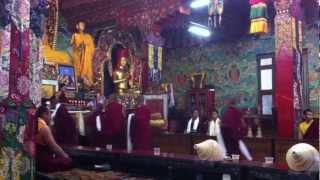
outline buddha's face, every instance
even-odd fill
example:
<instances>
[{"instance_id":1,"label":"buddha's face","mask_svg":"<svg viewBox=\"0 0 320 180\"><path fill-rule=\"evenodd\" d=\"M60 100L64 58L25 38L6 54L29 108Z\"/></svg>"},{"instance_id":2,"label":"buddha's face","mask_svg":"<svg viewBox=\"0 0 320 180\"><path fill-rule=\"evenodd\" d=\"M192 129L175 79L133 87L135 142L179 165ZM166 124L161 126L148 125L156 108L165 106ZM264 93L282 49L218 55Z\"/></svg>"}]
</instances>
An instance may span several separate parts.
<instances>
[{"instance_id":1,"label":"buddha's face","mask_svg":"<svg viewBox=\"0 0 320 180\"><path fill-rule=\"evenodd\" d=\"M82 32L85 30L85 23L83 22L79 22L76 27L77 29L78 30Z\"/></svg>"},{"instance_id":2,"label":"buddha's face","mask_svg":"<svg viewBox=\"0 0 320 180\"><path fill-rule=\"evenodd\" d=\"M125 67L127 64L127 58L123 57L120 59L120 65L121 67Z\"/></svg>"}]
</instances>

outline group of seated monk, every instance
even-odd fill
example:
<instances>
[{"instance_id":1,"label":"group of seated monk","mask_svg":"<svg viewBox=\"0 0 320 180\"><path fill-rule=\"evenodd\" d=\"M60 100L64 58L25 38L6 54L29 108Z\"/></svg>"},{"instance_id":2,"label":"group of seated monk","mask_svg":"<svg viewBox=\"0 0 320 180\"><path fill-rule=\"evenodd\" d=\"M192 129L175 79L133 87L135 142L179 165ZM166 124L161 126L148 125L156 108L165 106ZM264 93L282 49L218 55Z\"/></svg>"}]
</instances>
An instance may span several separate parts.
<instances>
[{"instance_id":1,"label":"group of seated monk","mask_svg":"<svg viewBox=\"0 0 320 180\"><path fill-rule=\"evenodd\" d=\"M63 91L59 91L54 98L51 99L55 108L50 116L50 108L44 101L41 106L37 109L36 117L38 121L37 144L37 166L40 171L49 172L63 170L67 169L71 167L71 160L63 150L60 145L79 145L79 136L75 120L68 111L63 100ZM86 135L88 139L88 145L96 147L104 147L109 144L118 149L122 149L126 148L126 137L127 133L126 114L123 105L117 101L116 96L111 95L105 108L99 103L86 120ZM150 111L147 106L143 104L143 99L140 97L138 106L135 110L129 133L131 137L133 150L151 150L152 144L150 121L151 118Z\"/></svg>"}]
</instances>

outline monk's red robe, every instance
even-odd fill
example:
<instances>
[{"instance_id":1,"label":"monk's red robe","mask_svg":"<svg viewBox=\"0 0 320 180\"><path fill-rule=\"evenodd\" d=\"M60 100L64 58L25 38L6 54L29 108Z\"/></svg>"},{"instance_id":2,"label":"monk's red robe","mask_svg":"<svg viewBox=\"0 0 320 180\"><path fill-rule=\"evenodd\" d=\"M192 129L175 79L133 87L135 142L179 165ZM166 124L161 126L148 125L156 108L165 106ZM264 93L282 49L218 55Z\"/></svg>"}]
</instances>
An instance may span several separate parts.
<instances>
[{"instance_id":1,"label":"monk's red robe","mask_svg":"<svg viewBox=\"0 0 320 180\"><path fill-rule=\"evenodd\" d=\"M303 136L303 139L317 139L318 141L319 137L319 120L317 119L315 119L306 132Z\"/></svg>"},{"instance_id":2,"label":"monk's red robe","mask_svg":"<svg viewBox=\"0 0 320 180\"><path fill-rule=\"evenodd\" d=\"M101 126L101 131L98 130L97 125L97 116L100 116L100 121L102 121L102 112L96 112L98 111L94 112L90 115L87 118L85 122L86 122L86 134L89 147L90 146L104 146L105 144L103 140L102 128Z\"/></svg>"},{"instance_id":3,"label":"monk's red robe","mask_svg":"<svg viewBox=\"0 0 320 180\"><path fill-rule=\"evenodd\" d=\"M241 118L242 114L239 110L234 107L228 107L225 111L222 118L221 125L221 132L223 137L227 152L229 155L234 154L240 154L239 143L240 138L241 140Z\"/></svg>"},{"instance_id":4,"label":"monk's red robe","mask_svg":"<svg viewBox=\"0 0 320 180\"><path fill-rule=\"evenodd\" d=\"M36 148L37 152L36 155L36 159L37 167L36 165L37 170L41 171L42 172L50 172L63 171L68 170L72 168L72 160L71 158L67 158L54 155L54 154L50 149L48 146L40 145L41 144L36 144Z\"/></svg>"},{"instance_id":5,"label":"monk's red robe","mask_svg":"<svg viewBox=\"0 0 320 180\"><path fill-rule=\"evenodd\" d=\"M70 169L72 166L72 159L56 155L46 142L46 141L40 134L40 130L43 128L48 127L44 120L40 119L39 119L37 123L37 131L35 135L36 151L36 162L37 166L36 167L38 171L47 172L64 171Z\"/></svg>"},{"instance_id":6,"label":"monk's red robe","mask_svg":"<svg viewBox=\"0 0 320 180\"><path fill-rule=\"evenodd\" d=\"M105 140L105 144L111 144L116 148L125 148L125 118L123 112L123 106L119 103L115 101L114 101L112 102L111 102L107 105L105 113L102 114L101 120L103 139Z\"/></svg>"},{"instance_id":7,"label":"monk's red robe","mask_svg":"<svg viewBox=\"0 0 320 180\"><path fill-rule=\"evenodd\" d=\"M137 108L134 113L134 117L131 128L132 135L133 149L136 150L151 150L152 148L152 131L150 126L151 114L149 108L145 105L144 105Z\"/></svg>"},{"instance_id":8,"label":"monk's red robe","mask_svg":"<svg viewBox=\"0 0 320 180\"><path fill-rule=\"evenodd\" d=\"M61 104L55 115L53 119L54 121L55 138L58 144L74 145L78 145L78 132L76 127L76 123L74 119L63 104Z\"/></svg>"}]
</instances>

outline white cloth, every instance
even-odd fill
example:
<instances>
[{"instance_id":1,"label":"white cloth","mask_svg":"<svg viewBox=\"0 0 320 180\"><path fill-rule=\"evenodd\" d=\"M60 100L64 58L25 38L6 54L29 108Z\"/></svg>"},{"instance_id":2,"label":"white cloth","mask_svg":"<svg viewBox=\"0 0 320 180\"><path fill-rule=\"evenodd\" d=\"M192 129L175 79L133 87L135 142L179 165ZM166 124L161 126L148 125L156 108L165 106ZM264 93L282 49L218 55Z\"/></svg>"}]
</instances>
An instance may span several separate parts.
<instances>
[{"instance_id":1,"label":"white cloth","mask_svg":"<svg viewBox=\"0 0 320 180\"><path fill-rule=\"evenodd\" d=\"M84 117L82 112L78 112L77 114L79 126L79 133L81 136L85 136L85 128Z\"/></svg>"},{"instance_id":2,"label":"white cloth","mask_svg":"<svg viewBox=\"0 0 320 180\"><path fill-rule=\"evenodd\" d=\"M209 120L207 135L212 136L217 136L218 134L219 132L220 134L220 120L218 117L215 121L211 120L210 122Z\"/></svg>"},{"instance_id":3,"label":"white cloth","mask_svg":"<svg viewBox=\"0 0 320 180\"><path fill-rule=\"evenodd\" d=\"M186 133L188 134L192 132L190 131L197 131L199 123L199 116L198 118L194 120L193 127L191 127L192 119L192 117L189 121L187 126L187 130Z\"/></svg>"},{"instance_id":4,"label":"white cloth","mask_svg":"<svg viewBox=\"0 0 320 180\"><path fill-rule=\"evenodd\" d=\"M175 105L174 95L173 92L174 94L173 89L173 85L174 84L170 83L169 88L170 88L169 101L169 107L174 107Z\"/></svg>"},{"instance_id":5,"label":"white cloth","mask_svg":"<svg viewBox=\"0 0 320 180\"><path fill-rule=\"evenodd\" d=\"M128 115L127 126L127 151L130 152L132 151L133 145L132 147L131 132L130 134L131 130L131 122L134 116L134 114L132 113Z\"/></svg>"},{"instance_id":6,"label":"white cloth","mask_svg":"<svg viewBox=\"0 0 320 180\"><path fill-rule=\"evenodd\" d=\"M52 119L55 117L57 112L61 105L60 103L57 103L53 112L51 116Z\"/></svg>"},{"instance_id":7,"label":"white cloth","mask_svg":"<svg viewBox=\"0 0 320 180\"><path fill-rule=\"evenodd\" d=\"M221 148L222 148L224 155L225 157L227 153L227 152L224 141L223 136L222 137L220 126L217 128L219 128L217 132L218 132L217 135L217 141Z\"/></svg>"},{"instance_id":8,"label":"white cloth","mask_svg":"<svg viewBox=\"0 0 320 180\"><path fill-rule=\"evenodd\" d=\"M101 123L101 119L99 114L97 117L96 115L96 127L99 132L102 130Z\"/></svg>"},{"instance_id":9,"label":"white cloth","mask_svg":"<svg viewBox=\"0 0 320 180\"><path fill-rule=\"evenodd\" d=\"M252 157L248 149L242 140L239 140L239 148L241 152L245 157L247 160L252 161Z\"/></svg>"}]
</instances>

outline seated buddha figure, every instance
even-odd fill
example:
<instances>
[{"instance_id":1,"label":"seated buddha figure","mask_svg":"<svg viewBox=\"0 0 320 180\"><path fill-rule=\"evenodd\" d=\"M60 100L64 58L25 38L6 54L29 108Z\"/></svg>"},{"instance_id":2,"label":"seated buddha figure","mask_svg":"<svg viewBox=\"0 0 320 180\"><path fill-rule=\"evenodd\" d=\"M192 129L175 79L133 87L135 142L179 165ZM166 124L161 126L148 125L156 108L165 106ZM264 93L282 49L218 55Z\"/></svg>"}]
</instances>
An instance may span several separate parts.
<instances>
[{"instance_id":1,"label":"seated buddha figure","mask_svg":"<svg viewBox=\"0 0 320 180\"><path fill-rule=\"evenodd\" d=\"M129 88L129 83L130 75L128 61L128 51L126 50L120 50L118 53L117 64L117 68L114 70L113 75L113 83L114 81L116 91L118 95L123 95Z\"/></svg>"}]
</instances>

